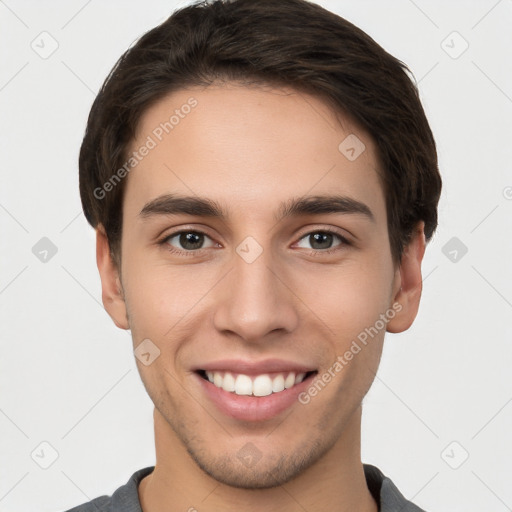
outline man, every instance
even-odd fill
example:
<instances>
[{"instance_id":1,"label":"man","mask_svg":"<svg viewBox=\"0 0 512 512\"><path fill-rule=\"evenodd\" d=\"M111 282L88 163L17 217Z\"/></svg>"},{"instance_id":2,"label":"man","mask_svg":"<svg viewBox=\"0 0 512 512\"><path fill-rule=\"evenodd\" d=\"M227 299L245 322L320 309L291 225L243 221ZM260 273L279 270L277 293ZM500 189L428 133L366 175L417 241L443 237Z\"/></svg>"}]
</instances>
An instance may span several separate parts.
<instances>
[{"instance_id":1,"label":"man","mask_svg":"<svg viewBox=\"0 0 512 512\"><path fill-rule=\"evenodd\" d=\"M153 404L157 465L136 471L124 487L71 510L76 511L170 512L175 511L418 511L376 467L362 464L360 454L361 404L376 374L386 331L394 333L408 329L417 315L422 287L421 264L426 244L435 231L441 186L434 139L407 68L351 23L305 0L217 0L184 7L146 35L120 58L94 102L80 154L80 189L85 215L97 233L97 257L104 307L118 327L131 330L138 369Z\"/></svg>"}]
</instances>

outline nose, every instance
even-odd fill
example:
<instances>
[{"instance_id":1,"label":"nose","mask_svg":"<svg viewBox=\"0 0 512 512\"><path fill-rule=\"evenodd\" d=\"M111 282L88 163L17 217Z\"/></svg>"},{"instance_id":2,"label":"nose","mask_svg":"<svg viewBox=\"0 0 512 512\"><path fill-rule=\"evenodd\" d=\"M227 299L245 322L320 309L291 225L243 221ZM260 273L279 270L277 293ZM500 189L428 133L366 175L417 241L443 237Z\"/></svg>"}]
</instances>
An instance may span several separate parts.
<instances>
[{"instance_id":1,"label":"nose","mask_svg":"<svg viewBox=\"0 0 512 512\"><path fill-rule=\"evenodd\" d=\"M290 273L285 270L284 266L273 259L270 249L263 251L254 261L250 262L234 252L232 260L232 269L222 281L222 285L218 291L216 310L214 316L214 324L217 330L225 335L227 332L234 333L248 343L267 343L271 338L275 341L274 335L290 333L296 329L299 321L297 306L298 300L293 293L293 285Z\"/></svg>"}]
</instances>

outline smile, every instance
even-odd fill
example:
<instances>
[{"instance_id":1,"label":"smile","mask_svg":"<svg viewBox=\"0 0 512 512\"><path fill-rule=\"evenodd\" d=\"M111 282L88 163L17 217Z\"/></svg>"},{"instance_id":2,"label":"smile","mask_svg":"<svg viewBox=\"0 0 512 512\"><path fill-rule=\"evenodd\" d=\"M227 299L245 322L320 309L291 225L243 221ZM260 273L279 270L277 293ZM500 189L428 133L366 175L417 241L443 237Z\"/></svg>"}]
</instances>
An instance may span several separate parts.
<instances>
[{"instance_id":1,"label":"smile","mask_svg":"<svg viewBox=\"0 0 512 512\"><path fill-rule=\"evenodd\" d=\"M227 392L236 394L237 395L262 397L281 392L303 382L305 378L316 372L278 372L270 374L268 373L252 376L240 373L236 373L224 371L203 371L199 374L211 383Z\"/></svg>"},{"instance_id":2,"label":"smile","mask_svg":"<svg viewBox=\"0 0 512 512\"><path fill-rule=\"evenodd\" d=\"M318 371L304 365L282 360L273 359L257 362L253 362L237 360L227 360L205 363L195 369L196 382L205 398L223 415L239 421L258 422L270 420L278 416L297 403L299 394L310 386Z\"/></svg>"}]
</instances>

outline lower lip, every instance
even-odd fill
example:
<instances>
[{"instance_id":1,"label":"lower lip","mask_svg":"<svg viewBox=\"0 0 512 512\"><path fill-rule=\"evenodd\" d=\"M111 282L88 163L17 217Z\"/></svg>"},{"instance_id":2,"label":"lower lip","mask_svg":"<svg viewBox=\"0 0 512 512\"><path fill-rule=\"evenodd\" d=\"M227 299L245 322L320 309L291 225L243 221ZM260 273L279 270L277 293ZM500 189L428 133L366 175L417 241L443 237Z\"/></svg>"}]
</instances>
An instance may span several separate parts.
<instances>
[{"instance_id":1,"label":"lower lip","mask_svg":"<svg viewBox=\"0 0 512 512\"><path fill-rule=\"evenodd\" d=\"M244 421L263 421L271 419L275 417L290 407L296 402L298 402L298 395L309 386L315 374L309 375L308 378L288 389L262 397L243 395L238 395L219 388L209 381L196 374L199 380L203 390L214 403L221 412L230 417Z\"/></svg>"}]
</instances>

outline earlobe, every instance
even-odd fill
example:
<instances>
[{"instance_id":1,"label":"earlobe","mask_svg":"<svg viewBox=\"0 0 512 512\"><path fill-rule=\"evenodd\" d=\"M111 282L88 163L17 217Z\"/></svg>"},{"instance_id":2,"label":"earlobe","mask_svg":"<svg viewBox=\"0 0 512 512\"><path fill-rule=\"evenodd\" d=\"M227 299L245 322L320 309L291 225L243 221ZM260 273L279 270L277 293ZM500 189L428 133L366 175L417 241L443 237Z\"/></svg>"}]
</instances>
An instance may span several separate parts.
<instances>
[{"instance_id":1,"label":"earlobe","mask_svg":"<svg viewBox=\"0 0 512 512\"><path fill-rule=\"evenodd\" d=\"M425 250L424 222L422 220L416 227L411 237L410 243L405 247L402 256L400 266L396 271L394 285L394 293L392 305L396 303L394 309L399 312L388 322L386 330L391 333L398 333L407 330L412 324L417 315L422 291L422 280L421 265Z\"/></svg>"},{"instance_id":2,"label":"earlobe","mask_svg":"<svg viewBox=\"0 0 512 512\"><path fill-rule=\"evenodd\" d=\"M98 225L96 229L96 259L101 281L102 291L102 301L105 308L117 327L124 329L130 329L129 325L124 297L118 269L112 258L107 236L102 225Z\"/></svg>"}]
</instances>

